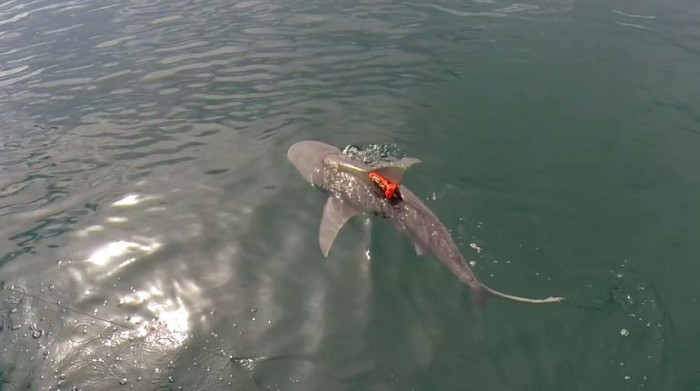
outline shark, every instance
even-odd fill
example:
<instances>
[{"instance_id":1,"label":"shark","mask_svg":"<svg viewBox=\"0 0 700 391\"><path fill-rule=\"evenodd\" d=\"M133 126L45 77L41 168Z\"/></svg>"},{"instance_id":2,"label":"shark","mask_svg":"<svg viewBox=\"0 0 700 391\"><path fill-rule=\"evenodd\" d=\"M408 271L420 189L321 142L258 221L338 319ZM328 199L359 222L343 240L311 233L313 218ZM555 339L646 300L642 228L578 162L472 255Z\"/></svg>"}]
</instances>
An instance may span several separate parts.
<instances>
[{"instance_id":1,"label":"shark","mask_svg":"<svg viewBox=\"0 0 700 391\"><path fill-rule=\"evenodd\" d=\"M405 157L380 168L373 168L355 156L344 153L336 147L319 141L307 140L295 143L288 150L287 157L307 182L322 190L328 197L324 207L319 230L319 246L324 257L328 257L332 245L342 227L353 217L362 214L374 215L387 221L412 241L418 256L431 254L439 260L455 275L457 279L471 290L476 306L483 307L490 298L498 298L520 303L538 304L563 302L564 297L552 296L540 299L535 299L512 295L492 289L478 280L468 262L460 251L448 229L430 209L412 192L401 183L406 170L421 161L415 158Z\"/></svg>"}]
</instances>

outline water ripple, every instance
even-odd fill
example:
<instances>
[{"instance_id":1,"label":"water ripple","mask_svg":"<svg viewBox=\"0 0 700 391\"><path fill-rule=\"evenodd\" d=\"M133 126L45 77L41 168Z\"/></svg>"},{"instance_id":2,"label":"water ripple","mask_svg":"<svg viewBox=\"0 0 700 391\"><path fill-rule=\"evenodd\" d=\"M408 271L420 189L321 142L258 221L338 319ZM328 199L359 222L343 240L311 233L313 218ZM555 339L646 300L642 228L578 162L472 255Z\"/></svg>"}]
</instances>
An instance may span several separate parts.
<instances>
[{"instance_id":1,"label":"water ripple","mask_svg":"<svg viewBox=\"0 0 700 391\"><path fill-rule=\"evenodd\" d=\"M295 139L319 136L338 143L403 138L418 107L438 107L432 98L415 99L436 86L449 90L468 76L485 51L519 35L512 30L525 20L532 31L572 11L574 0L515 2L496 0L464 1L452 0L418 1L361 0L356 2L182 0L168 1L12 1L0 4L0 238L0 288L15 285L34 297L0 289L1 344L16 348L0 355L0 382L11 379L13 388L111 389L198 388L251 388L347 389L346 378L371 379L380 390L394 385L390 353L376 354L384 341L372 341L372 327L392 329L415 313L413 306L396 319L382 311L396 296L374 280L369 268L387 267L367 262L367 242L357 225L349 227L346 242L335 253L358 262L323 262L315 245L323 199L298 178L285 159L286 147ZM408 371L441 368L440 341L447 309L454 312L459 301L451 300L435 314L398 332L397 345L406 336L409 354L420 356L417 362L401 363ZM656 22L649 14L612 11L626 25ZM624 319L612 324L644 337L647 326ZM628 309L649 322L660 322L654 307L633 307ZM652 345L631 353L662 355L664 346ZM511 58L511 45L490 56ZM38 341L25 331L32 325L42 331ZM527 348L509 356L527 363ZM328 352L345 352L329 361L323 359ZM448 132L432 135L448 143ZM280 354L274 363L260 358Z\"/></svg>"}]
</instances>

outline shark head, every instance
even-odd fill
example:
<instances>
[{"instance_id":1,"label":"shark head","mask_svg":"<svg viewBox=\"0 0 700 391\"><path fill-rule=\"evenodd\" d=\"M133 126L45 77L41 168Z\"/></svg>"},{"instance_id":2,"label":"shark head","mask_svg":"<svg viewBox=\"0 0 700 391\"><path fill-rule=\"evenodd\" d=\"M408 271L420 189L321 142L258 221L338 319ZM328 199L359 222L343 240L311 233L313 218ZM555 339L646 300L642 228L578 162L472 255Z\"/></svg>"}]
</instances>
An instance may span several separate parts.
<instances>
[{"instance_id":1,"label":"shark head","mask_svg":"<svg viewBox=\"0 0 700 391\"><path fill-rule=\"evenodd\" d=\"M302 141L294 144L290 147L287 154L288 158L295 167L308 182L317 186L321 186L319 174L326 163L326 157L330 155L340 155L341 151L337 147L317 141Z\"/></svg>"}]
</instances>

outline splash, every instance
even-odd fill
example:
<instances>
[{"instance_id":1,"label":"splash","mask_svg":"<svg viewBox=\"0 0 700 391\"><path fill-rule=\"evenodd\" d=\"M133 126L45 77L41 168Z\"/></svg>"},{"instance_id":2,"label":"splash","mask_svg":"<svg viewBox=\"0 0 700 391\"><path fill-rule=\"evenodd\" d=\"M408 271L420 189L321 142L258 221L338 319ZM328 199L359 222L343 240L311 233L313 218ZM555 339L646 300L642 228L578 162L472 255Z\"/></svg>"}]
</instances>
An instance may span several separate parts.
<instances>
[{"instance_id":1,"label":"splash","mask_svg":"<svg viewBox=\"0 0 700 391\"><path fill-rule=\"evenodd\" d=\"M342 153L358 159L373 168L379 168L387 166L406 156L406 155L396 143L386 142L387 143L368 144L360 145L352 144L348 145L342 149Z\"/></svg>"}]
</instances>

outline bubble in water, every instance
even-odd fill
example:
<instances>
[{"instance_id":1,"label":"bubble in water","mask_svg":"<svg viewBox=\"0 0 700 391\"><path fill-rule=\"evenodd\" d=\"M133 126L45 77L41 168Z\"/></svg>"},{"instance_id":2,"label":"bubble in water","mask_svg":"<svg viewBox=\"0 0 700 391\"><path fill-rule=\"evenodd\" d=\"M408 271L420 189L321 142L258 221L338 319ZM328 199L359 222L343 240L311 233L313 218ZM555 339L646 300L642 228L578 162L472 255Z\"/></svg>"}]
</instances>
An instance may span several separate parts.
<instances>
[{"instance_id":1,"label":"bubble in water","mask_svg":"<svg viewBox=\"0 0 700 391\"><path fill-rule=\"evenodd\" d=\"M11 330L17 330L22 326L18 325L13 325L11 328Z\"/></svg>"},{"instance_id":2,"label":"bubble in water","mask_svg":"<svg viewBox=\"0 0 700 391\"><path fill-rule=\"evenodd\" d=\"M482 249L477 243L473 242L469 244L469 247L477 251L477 253L481 253Z\"/></svg>"},{"instance_id":3,"label":"bubble in water","mask_svg":"<svg viewBox=\"0 0 700 391\"><path fill-rule=\"evenodd\" d=\"M34 332L33 330L32 336L34 339L38 339L39 338L43 335L43 331L41 330L35 330Z\"/></svg>"},{"instance_id":4,"label":"bubble in water","mask_svg":"<svg viewBox=\"0 0 700 391\"><path fill-rule=\"evenodd\" d=\"M70 260L59 260L58 263L59 267L64 268L70 265L73 262Z\"/></svg>"}]
</instances>

